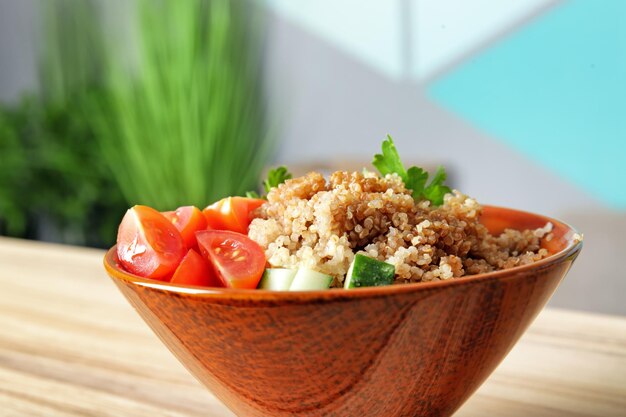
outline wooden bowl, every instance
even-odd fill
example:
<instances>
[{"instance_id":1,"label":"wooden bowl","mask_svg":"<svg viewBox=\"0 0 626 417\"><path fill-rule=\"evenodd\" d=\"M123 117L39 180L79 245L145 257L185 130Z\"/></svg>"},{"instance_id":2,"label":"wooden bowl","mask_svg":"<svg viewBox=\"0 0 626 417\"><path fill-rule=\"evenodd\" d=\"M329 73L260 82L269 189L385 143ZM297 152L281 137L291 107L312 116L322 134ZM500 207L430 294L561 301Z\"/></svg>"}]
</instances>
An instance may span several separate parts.
<instances>
[{"instance_id":1,"label":"wooden bowl","mask_svg":"<svg viewBox=\"0 0 626 417\"><path fill-rule=\"evenodd\" d=\"M452 414L481 384L503 359L549 299L581 250L582 242L573 229L564 223L538 215L503 208L485 207L482 222L495 234L507 227L517 229L543 227L548 220L554 224L554 238L544 245L553 255L533 264L495 272L445 281L344 290L340 289L306 292L279 292L190 287L143 279L123 271L118 265L115 247L106 254L104 262L107 271L121 291L148 324L188 370L239 416L447 416Z\"/></svg>"}]
</instances>

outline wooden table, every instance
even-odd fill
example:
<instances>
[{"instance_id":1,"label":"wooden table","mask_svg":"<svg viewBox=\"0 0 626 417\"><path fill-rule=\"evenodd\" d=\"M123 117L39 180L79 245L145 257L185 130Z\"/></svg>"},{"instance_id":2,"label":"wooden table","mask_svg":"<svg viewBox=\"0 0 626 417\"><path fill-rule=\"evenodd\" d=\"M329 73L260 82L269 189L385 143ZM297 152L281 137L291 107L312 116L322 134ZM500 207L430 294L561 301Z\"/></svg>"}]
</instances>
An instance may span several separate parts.
<instances>
[{"instance_id":1,"label":"wooden table","mask_svg":"<svg viewBox=\"0 0 626 417\"><path fill-rule=\"evenodd\" d=\"M118 292L103 270L101 263L103 251L0 238L0 417L28 417L95 416L99 417L168 416L233 416L230 412L192 378L151 332ZM626 318L550 309L546 309L511 353L483 386L457 413L458 417L483 416L626 416Z\"/></svg>"}]
</instances>

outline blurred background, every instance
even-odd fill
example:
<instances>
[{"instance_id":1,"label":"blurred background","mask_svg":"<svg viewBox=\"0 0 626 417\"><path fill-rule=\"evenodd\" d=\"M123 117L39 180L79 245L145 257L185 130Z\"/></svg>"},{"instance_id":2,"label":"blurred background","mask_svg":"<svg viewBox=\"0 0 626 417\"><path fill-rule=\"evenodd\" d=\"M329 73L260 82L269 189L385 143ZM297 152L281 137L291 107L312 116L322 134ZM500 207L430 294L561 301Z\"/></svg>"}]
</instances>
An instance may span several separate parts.
<instances>
[{"instance_id":1,"label":"blurred background","mask_svg":"<svg viewBox=\"0 0 626 417\"><path fill-rule=\"evenodd\" d=\"M0 235L107 248L114 242L117 224L127 206L141 202L164 210L191 204L202 207L223 196L255 189L263 169L274 163L287 164L295 173L311 168L359 167L368 164L387 132L393 136L404 160L425 166L446 165L453 185L485 204L508 206L555 216L577 227L585 236L585 250L551 302L555 306L626 315L626 272L620 261L626 253L626 27L621 22L626 6L623 0L462 0L184 0L0 0Z\"/></svg>"}]
</instances>

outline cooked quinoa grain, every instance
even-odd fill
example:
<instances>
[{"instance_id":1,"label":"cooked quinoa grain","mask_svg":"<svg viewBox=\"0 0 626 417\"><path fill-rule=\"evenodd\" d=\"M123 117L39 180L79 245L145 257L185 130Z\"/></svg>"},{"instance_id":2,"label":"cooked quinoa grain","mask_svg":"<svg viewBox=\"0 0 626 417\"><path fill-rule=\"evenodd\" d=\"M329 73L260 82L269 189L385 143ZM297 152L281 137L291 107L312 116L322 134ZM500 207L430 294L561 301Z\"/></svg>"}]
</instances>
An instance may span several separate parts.
<instances>
[{"instance_id":1,"label":"cooked quinoa grain","mask_svg":"<svg viewBox=\"0 0 626 417\"><path fill-rule=\"evenodd\" d=\"M395 174L379 177L376 173L339 172L332 173L327 182L321 174L313 172L301 177L289 180L268 192L268 203L259 208L249 230L249 236L263 247L269 262L274 267L305 267L334 276L333 286L340 286L355 254L360 253L394 265L396 274L395 283L443 280L518 266L534 262L547 256L548 252L540 247L540 239L550 237L551 223L540 229L520 231L506 229L500 236L492 236L479 221L482 208L475 200L456 191L446 195L442 207L432 207L428 201L415 202L400 177Z\"/></svg>"}]
</instances>

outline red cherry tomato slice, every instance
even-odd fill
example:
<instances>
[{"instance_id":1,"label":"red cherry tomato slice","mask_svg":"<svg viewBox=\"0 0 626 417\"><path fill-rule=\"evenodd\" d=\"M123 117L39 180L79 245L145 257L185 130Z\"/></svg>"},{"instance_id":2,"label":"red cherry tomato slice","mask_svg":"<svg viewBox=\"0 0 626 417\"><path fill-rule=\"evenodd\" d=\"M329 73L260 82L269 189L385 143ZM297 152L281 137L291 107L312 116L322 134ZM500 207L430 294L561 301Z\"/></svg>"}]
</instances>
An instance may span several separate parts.
<instances>
[{"instance_id":1,"label":"red cherry tomato slice","mask_svg":"<svg viewBox=\"0 0 626 417\"><path fill-rule=\"evenodd\" d=\"M264 199L258 199L242 197L227 197L205 208L203 212L208 224L209 228L217 230L228 230L240 233L247 234L248 227L252 219L252 212L266 202Z\"/></svg>"},{"instance_id":2,"label":"red cherry tomato slice","mask_svg":"<svg viewBox=\"0 0 626 417\"><path fill-rule=\"evenodd\" d=\"M174 225L158 211L146 206L136 205L127 211L119 226L117 240L117 250L119 262L128 271L139 276L163 280L168 280L180 262L185 253L184 243L180 233Z\"/></svg>"},{"instance_id":3,"label":"red cherry tomato slice","mask_svg":"<svg viewBox=\"0 0 626 417\"><path fill-rule=\"evenodd\" d=\"M162 214L172 222L180 232L187 248L193 248L197 247L195 235L196 231L207 229L207 222L201 211L196 206L182 206L173 211L162 212Z\"/></svg>"},{"instance_id":4,"label":"red cherry tomato slice","mask_svg":"<svg viewBox=\"0 0 626 417\"><path fill-rule=\"evenodd\" d=\"M218 277L226 287L235 288L247 288L252 289L256 288L264 271L266 260L263 250L260 246L245 235L236 232L217 230L198 231L196 235L201 254L211 262Z\"/></svg>"},{"instance_id":5,"label":"red cherry tomato slice","mask_svg":"<svg viewBox=\"0 0 626 417\"><path fill-rule=\"evenodd\" d=\"M173 275L171 281L173 283L198 286L219 287L223 287L222 283L217 277L212 267L207 261L207 260L197 253L194 249L190 249L183 259Z\"/></svg>"}]
</instances>

